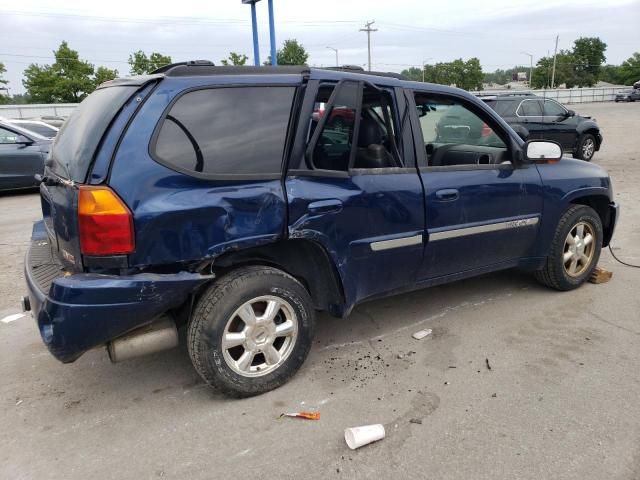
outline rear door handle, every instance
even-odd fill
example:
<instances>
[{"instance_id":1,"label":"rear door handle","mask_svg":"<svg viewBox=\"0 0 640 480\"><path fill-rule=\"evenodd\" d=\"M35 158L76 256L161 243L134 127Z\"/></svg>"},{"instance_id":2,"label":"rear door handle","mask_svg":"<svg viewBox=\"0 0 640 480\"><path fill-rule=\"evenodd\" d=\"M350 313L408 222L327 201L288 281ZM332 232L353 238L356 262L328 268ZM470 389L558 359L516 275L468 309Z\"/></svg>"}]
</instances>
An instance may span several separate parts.
<instances>
[{"instance_id":1,"label":"rear door handle","mask_svg":"<svg viewBox=\"0 0 640 480\"><path fill-rule=\"evenodd\" d=\"M459 191L456 189L444 189L442 190L438 190L435 194L438 201L454 201L458 199L459 197Z\"/></svg>"},{"instance_id":2,"label":"rear door handle","mask_svg":"<svg viewBox=\"0 0 640 480\"><path fill-rule=\"evenodd\" d=\"M343 206L342 200L334 199L329 199L313 202L307 205L307 209L310 213L314 214L329 213L336 213L341 211Z\"/></svg>"}]
</instances>

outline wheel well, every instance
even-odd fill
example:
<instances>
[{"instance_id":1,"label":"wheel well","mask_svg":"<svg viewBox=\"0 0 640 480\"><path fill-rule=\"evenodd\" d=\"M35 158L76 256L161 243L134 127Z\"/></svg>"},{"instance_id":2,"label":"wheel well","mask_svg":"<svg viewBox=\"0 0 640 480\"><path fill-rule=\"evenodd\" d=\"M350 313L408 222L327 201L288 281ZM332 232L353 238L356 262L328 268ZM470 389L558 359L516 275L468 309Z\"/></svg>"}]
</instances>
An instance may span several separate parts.
<instances>
[{"instance_id":1,"label":"wheel well","mask_svg":"<svg viewBox=\"0 0 640 480\"><path fill-rule=\"evenodd\" d=\"M316 309L330 312L335 315L340 315L344 304L344 295L341 280L329 255L321 245L313 241L301 239L292 239L272 244L231 252L222 255L214 260L212 269L214 273L223 274L242 265L265 265L280 269L291 275L303 284L310 294Z\"/></svg>"},{"instance_id":2,"label":"wheel well","mask_svg":"<svg viewBox=\"0 0 640 480\"><path fill-rule=\"evenodd\" d=\"M598 134L599 132L597 128L591 127L581 133L583 134L582 135L586 134L590 134L594 136L595 141L596 145L596 149L600 149L600 138Z\"/></svg>"},{"instance_id":3,"label":"wheel well","mask_svg":"<svg viewBox=\"0 0 640 480\"><path fill-rule=\"evenodd\" d=\"M603 195L594 195L590 196L587 196L574 199L570 202L573 204L589 206L597 212L602 222L604 234L603 243L603 247L607 246L611 237L608 233L611 227L611 216L609 206L610 202L608 197Z\"/></svg>"}]
</instances>

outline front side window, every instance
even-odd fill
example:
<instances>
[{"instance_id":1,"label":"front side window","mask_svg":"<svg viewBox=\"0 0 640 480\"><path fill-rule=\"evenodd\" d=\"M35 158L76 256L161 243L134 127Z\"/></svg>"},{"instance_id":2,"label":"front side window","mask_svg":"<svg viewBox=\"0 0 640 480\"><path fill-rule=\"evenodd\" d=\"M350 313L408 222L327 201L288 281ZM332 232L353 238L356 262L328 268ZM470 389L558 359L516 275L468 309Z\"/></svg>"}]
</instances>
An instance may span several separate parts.
<instances>
[{"instance_id":1,"label":"front side window","mask_svg":"<svg viewBox=\"0 0 640 480\"><path fill-rule=\"evenodd\" d=\"M539 100L524 100L520 105L517 112L519 116L542 116L542 112Z\"/></svg>"},{"instance_id":2,"label":"front side window","mask_svg":"<svg viewBox=\"0 0 640 480\"><path fill-rule=\"evenodd\" d=\"M17 134L12 131L2 128L0 128L0 144L14 144L17 142L18 138L18 134Z\"/></svg>"},{"instance_id":3,"label":"front side window","mask_svg":"<svg viewBox=\"0 0 640 480\"><path fill-rule=\"evenodd\" d=\"M320 87L310 125L310 140L323 117L326 117L320 133L314 146L311 158L312 168L326 170L347 171L351 168L360 169L374 169L400 167L402 163L398 148L396 116L393 106L393 97L388 91L346 80L339 86L334 99L329 103L329 96L333 93L334 87ZM358 137L354 140L355 131ZM358 104L362 105L358 112Z\"/></svg>"},{"instance_id":4,"label":"front side window","mask_svg":"<svg viewBox=\"0 0 640 480\"><path fill-rule=\"evenodd\" d=\"M427 160L427 167L454 167L462 165L494 165L510 163L510 155L504 139L489 125L493 122L481 112L471 108L456 99L447 96L416 93L415 98Z\"/></svg>"},{"instance_id":5,"label":"front side window","mask_svg":"<svg viewBox=\"0 0 640 480\"><path fill-rule=\"evenodd\" d=\"M544 100L544 115L547 116L555 116L553 117L563 116L566 114L566 110L559 104L554 101L550 100Z\"/></svg>"},{"instance_id":6,"label":"front side window","mask_svg":"<svg viewBox=\"0 0 640 480\"><path fill-rule=\"evenodd\" d=\"M166 116L161 126L153 149L155 158L161 162L184 172L214 175L219 174L280 174L295 87L270 87L242 87L202 89L186 93L177 100Z\"/></svg>"}]
</instances>

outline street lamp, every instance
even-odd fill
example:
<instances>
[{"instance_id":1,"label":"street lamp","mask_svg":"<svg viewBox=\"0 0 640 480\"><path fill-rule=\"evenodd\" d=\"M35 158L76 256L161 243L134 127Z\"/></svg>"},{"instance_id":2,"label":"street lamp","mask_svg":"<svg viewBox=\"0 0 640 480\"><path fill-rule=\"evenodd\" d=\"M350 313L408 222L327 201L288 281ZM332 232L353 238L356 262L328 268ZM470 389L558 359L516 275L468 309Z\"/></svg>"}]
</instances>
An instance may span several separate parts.
<instances>
[{"instance_id":1,"label":"street lamp","mask_svg":"<svg viewBox=\"0 0 640 480\"><path fill-rule=\"evenodd\" d=\"M328 46L325 48L333 50L335 53L336 63L336 67L340 66L339 65L338 54L338 50L339 49Z\"/></svg>"},{"instance_id":2,"label":"street lamp","mask_svg":"<svg viewBox=\"0 0 640 480\"><path fill-rule=\"evenodd\" d=\"M433 58L434 57L430 57L422 61L422 81L424 84L425 80L425 68L426 62L427 62Z\"/></svg>"},{"instance_id":3,"label":"street lamp","mask_svg":"<svg viewBox=\"0 0 640 480\"><path fill-rule=\"evenodd\" d=\"M530 57L530 68L528 81L529 83L529 88L531 88L532 73L533 65L533 55L529 53L522 51L521 52L521 53Z\"/></svg>"}]
</instances>

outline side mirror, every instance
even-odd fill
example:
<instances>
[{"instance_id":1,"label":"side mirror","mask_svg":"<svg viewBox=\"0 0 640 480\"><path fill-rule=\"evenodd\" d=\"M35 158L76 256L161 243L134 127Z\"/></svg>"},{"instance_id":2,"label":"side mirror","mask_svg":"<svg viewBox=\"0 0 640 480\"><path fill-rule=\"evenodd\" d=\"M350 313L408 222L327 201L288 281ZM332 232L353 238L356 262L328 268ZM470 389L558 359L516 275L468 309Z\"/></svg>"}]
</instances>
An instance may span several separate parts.
<instances>
[{"instance_id":1,"label":"side mirror","mask_svg":"<svg viewBox=\"0 0 640 480\"><path fill-rule=\"evenodd\" d=\"M526 143L525 148L526 159L533 163L557 163L562 157L562 150L560 144L556 142L541 140L531 140Z\"/></svg>"},{"instance_id":2,"label":"side mirror","mask_svg":"<svg viewBox=\"0 0 640 480\"><path fill-rule=\"evenodd\" d=\"M566 117L574 117L576 115L575 111L571 110L568 110L566 115L568 116Z\"/></svg>"},{"instance_id":3,"label":"side mirror","mask_svg":"<svg viewBox=\"0 0 640 480\"><path fill-rule=\"evenodd\" d=\"M28 145L32 145L34 142L34 141L23 135L18 135L15 142L17 144L28 146Z\"/></svg>"}]
</instances>

